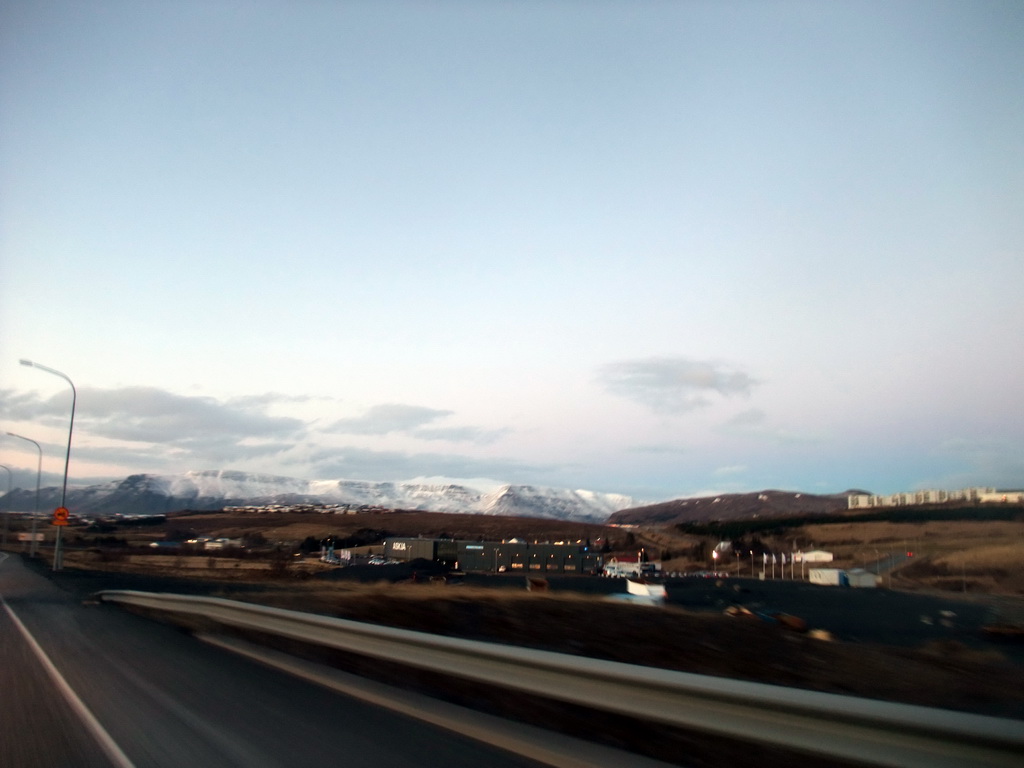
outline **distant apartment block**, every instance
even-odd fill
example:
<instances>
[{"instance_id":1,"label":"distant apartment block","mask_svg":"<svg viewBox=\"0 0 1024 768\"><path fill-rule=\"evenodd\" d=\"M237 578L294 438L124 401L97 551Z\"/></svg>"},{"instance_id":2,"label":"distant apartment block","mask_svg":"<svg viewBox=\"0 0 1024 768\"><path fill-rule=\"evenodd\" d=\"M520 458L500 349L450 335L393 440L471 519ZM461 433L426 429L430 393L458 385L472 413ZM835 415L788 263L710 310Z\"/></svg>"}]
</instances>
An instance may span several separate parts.
<instances>
[{"instance_id":1,"label":"distant apartment block","mask_svg":"<svg viewBox=\"0 0 1024 768\"><path fill-rule=\"evenodd\" d=\"M972 487L958 490L923 490L885 495L857 494L848 496L848 509L862 509L878 507L892 507L947 503L953 502L1006 503L1024 503L1024 491L1015 490L1011 491L985 487Z\"/></svg>"}]
</instances>

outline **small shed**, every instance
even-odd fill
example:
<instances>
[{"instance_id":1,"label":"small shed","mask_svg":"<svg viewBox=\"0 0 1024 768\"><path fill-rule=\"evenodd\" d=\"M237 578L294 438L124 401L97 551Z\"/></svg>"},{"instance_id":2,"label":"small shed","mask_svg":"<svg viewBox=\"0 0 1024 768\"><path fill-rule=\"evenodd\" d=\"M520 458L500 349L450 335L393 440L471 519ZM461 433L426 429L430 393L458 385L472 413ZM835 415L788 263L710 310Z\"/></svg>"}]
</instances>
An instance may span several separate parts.
<instances>
[{"instance_id":1,"label":"small shed","mask_svg":"<svg viewBox=\"0 0 1024 768\"><path fill-rule=\"evenodd\" d=\"M847 575L848 583L850 587L868 588L874 588L878 586L878 581L879 577L875 574L860 568L848 570Z\"/></svg>"},{"instance_id":2,"label":"small shed","mask_svg":"<svg viewBox=\"0 0 1024 768\"><path fill-rule=\"evenodd\" d=\"M848 586L847 573L841 569L829 568L812 568L809 572L809 581L813 584L833 586Z\"/></svg>"}]
</instances>

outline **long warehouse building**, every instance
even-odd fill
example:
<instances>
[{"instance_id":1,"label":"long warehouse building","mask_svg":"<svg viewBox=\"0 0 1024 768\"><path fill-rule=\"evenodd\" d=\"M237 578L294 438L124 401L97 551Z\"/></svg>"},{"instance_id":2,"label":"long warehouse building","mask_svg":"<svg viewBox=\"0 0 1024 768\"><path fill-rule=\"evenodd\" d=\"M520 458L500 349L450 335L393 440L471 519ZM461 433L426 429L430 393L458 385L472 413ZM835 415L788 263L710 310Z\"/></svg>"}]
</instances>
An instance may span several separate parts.
<instances>
[{"instance_id":1,"label":"long warehouse building","mask_svg":"<svg viewBox=\"0 0 1024 768\"><path fill-rule=\"evenodd\" d=\"M509 572L527 572L596 574L602 570L603 559L600 553L582 544L541 544L516 541L510 542L487 542L440 539L398 538L386 540L385 556L392 560L407 562L418 558L444 563L463 571L500 573Z\"/></svg>"}]
</instances>

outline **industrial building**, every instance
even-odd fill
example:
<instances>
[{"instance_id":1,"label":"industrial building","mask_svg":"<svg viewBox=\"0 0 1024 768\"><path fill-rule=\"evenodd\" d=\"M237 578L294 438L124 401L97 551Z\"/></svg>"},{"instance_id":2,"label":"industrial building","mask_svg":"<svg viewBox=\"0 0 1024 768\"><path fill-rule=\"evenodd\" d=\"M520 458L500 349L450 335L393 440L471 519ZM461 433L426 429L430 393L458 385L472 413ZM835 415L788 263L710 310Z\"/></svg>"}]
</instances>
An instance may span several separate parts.
<instances>
[{"instance_id":1,"label":"industrial building","mask_svg":"<svg viewBox=\"0 0 1024 768\"><path fill-rule=\"evenodd\" d=\"M395 538L385 542L385 556L391 560L406 562L417 559L436 561L464 571L500 573L568 573L593 574L601 571L603 564L602 555L583 544L547 543L539 544L519 541L495 542L463 541L446 539Z\"/></svg>"}]
</instances>

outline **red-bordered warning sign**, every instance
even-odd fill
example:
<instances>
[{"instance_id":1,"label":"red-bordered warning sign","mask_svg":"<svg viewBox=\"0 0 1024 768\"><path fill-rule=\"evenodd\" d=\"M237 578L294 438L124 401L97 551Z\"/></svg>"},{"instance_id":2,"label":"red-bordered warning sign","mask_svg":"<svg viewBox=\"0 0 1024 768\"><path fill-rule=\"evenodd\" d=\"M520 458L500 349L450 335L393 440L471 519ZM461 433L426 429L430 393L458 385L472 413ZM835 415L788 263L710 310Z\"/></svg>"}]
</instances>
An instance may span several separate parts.
<instances>
[{"instance_id":1,"label":"red-bordered warning sign","mask_svg":"<svg viewBox=\"0 0 1024 768\"><path fill-rule=\"evenodd\" d=\"M64 526L68 525L69 511L66 507L59 507L54 510L52 522L53 525Z\"/></svg>"}]
</instances>

